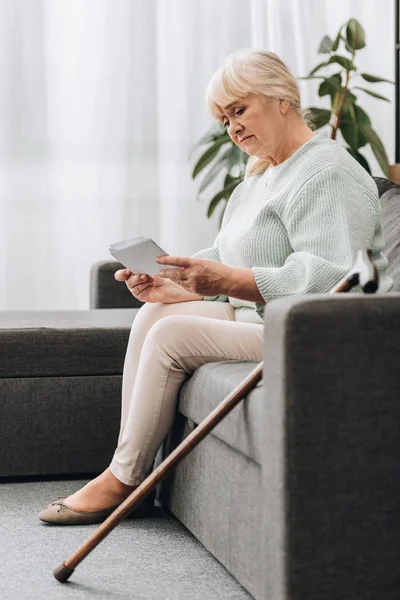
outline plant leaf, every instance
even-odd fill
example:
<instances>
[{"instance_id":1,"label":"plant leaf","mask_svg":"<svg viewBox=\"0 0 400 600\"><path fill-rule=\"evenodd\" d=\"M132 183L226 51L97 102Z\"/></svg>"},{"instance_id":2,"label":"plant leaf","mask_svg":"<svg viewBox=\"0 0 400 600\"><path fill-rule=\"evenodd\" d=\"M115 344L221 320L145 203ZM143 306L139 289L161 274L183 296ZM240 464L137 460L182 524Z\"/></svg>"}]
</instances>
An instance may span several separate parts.
<instances>
[{"instance_id":1,"label":"plant leaf","mask_svg":"<svg viewBox=\"0 0 400 600\"><path fill-rule=\"evenodd\" d=\"M209 170L202 181L202 182L198 191L198 194L201 194L212 182L224 167L224 163L227 159L231 150L229 147L228 149L223 152L214 163Z\"/></svg>"},{"instance_id":2,"label":"plant leaf","mask_svg":"<svg viewBox=\"0 0 400 600\"><path fill-rule=\"evenodd\" d=\"M354 104L354 108L357 122L360 124L364 124L371 125L371 121L369 117L365 111L360 107Z\"/></svg>"},{"instance_id":3,"label":"plant leaf","mask_svg":"<svg viewBox=\"0 0 400 600\"><path fill-rule=\"evenodd\" d=\"M330 63L326 62L323 62L319 64L313 69L309 72L309 76L311 76L315 73L320 69L323 67L328 65Z\"/></svg>"},{"instance_id":4,"label":"plant leaf","mask_svg":"<svg viewBox=\"0 0 400 600\"><path fill-rule=\"evenodd\" d=\"M238 165L240 166L242 162L242 158L243 152L236 144L232 143L232 148L230 149L230 153L228 157L227 164L228 171L230 172L234 166Z\"/></svg>"},{"instance_id":5,"label":"plant leaf","mask_svg":"<svg viewBox=\"0 0 400 600\"><path fill-rule=\"evenodd\" d=\"M348 40L344 38L345 42L345 47L348 52L352 54L353 52L353 50L349 45L347 41Z\"/></svg>"},{"instance_id":6,"label":"plant leaf","mask_svg":"<svg viewBox=\"0 0 400 600\"><path fill-rule=\"evenodd\" d=\"M339 29L339 31L334 41L332 46L331 51L336 52L336 49L337 51L339 45L340 39L344 39L343 38L341 34L341 30L343 29L344 25Z\"/></svg>"},{"instance_id":7,"label":"plant leaf","mask_svg":"<svg viewBox=\"0 0 400 600\"><path fill-rule=\"evenodd\" d=\"M194 149L202 145L208 144L218 139L220 136L225 135L229 138L225 127L219 122L213 124L211 128L198 140L193 148L190 153L189 158L192 156Z\"/></svg>"},{"instance_id":8,"label":"plant leaf","mask_svg":"<svg viewBox=\"0 0 400 600\"><path fill-rule=\"evenodd\" d=\"M225 201L225 206L223 210L221 212L219 219L219 229L221 229L223 219L227 204L227 201Z\"/></svg>"},{"instance_id":9,"label":"plant leaf","mask_svg":"<svg viewBox=\"0 0 400 600\"><path fill-rule=\"evenodd\" d=\"M341 120L339 127L344 139L348 143L351 148L356 149L360 148L359 141L359 131L358 124L352 121L345 120Z\"/></svg>"},{"instance_id":10,"label":"plant leaf","mask_svg":"<svg viewBox=\"0 0 400 600\"><path fill-rule=\"evenodd\" d=\"M357 150L367 144L368 140L362 130L362 129L356 121L341 120L339 128L345 140L353 150Z\"/></svg>"},{"instance_id":11,"label":"plant leaf","mask_svg":"<svg viewBox=\"0 0 400 600\"><path fill-rule=\"evenodd\" d=\"M317 129L322 127L329 123L331 115L331 110L322 109L315 107L311 107L307 109L309 110L312 116L313 123Z\"/></svg>"},{"instance_id":12,"label":"plant leaf","mask_svg":"<svg viewBox=\"0 0 400 600\"><path fill-rule=\"evenodd\" d=\"M310 76L297 77L296 79L302 80L319 79L326 79L326 77L319 75L321 76L312 76L308 75Z\"/></svg>"},{"instance_id":13,"label":"plant leaf","mask_svg":"<svg viewBox=\"0 0 400 600\"><path fill-rule=\"evenodd\" d=\"M372 125L369 117L365 111L355 104L353 108L354 109L355 115L356 120L359 125ZM365 146L368 142L368 140L361 128L359 126L359 147Z\"/></svg>"},{"instance_id":14,"label":"plant leaf","mask_svg":"<svg viewBox=\"0 0 400 600\"><path fill-rule=\"evenodd\" d=\"M391 101L387 98L381 95L359 86L354 86L355 89L359 89L363 91L376 98L384 100L388 102L390 102Z\"/></svg>"},{"instance_id":15,"label":"plant leaf","mask_svg":"<svg viewBox=\"0 0 400 600\"><path fill-rule=\"evenodd\" d=\"M355 103L356 99L357 101L357 96L354 94L352 92L349 88L348 91L347 97L351 102Z\"/></svg>"},{"instance_id":16,"label":"plant leaf","mask_svg":"<svg viewBox=\"0 0 400 600\"><path fill-rule=\"evenodd\" d=\"M346 89L341 87L339 92L336 92L334 96L331 96L331 103L332 109L335 109L335 114L338 110L342 103L343 95ZM353 104L355 104L357 97L347 88L343 109L343 111L350 110Z\"/></svg>"},{"instance_id":17,"label":"plant leaf","mask_svg":"<svg viewBox=\"0 0 400 600\"><path fill-rule=\"evenodd\" d=\"M321 97L329 94L330 95L334 94L342 89L341 84L341 77L340 73L331 76L326 79L320 84L318 92L319 96Z\"/></svg>"},{"instance_id":18,"label":"plant leaf","mask_svg":"<svg viewBox=\"0 0 400 600\"><path fill-rule=\"evenodd\" d=\"M350 121L356 123L357 123L357 120L355 110L355 105L351 102L345 102L342 112L341 119L344 121Z\"/></svg>"},{"instance_id":19,"label":"plant leaf","mask_svg":"<svg viewBox=\"0 0 400 600\"><path fill-rule=\"evenodd\" d=\"M219 192L214 196L210 203L208 208L207 215L210 218L218 204L222 199L228 199L233 191L237 186L240 182L240 178L236 178Z\"/></svg>"},{"instance_id":20,"label":"plant leaf","mask_svg":"<svg viewBox=\"0 0 400 600\"><path fill-rule=\"evenodd\" d=\"M357 99L357 96L354 95L350 90L351 89L347 89L347 92L345 102L345 106L347 107L350 105L356 104L355 103Z\"/></svg>"},{"instance_id":21,"label":"plant leaf","mask_svg":"<svg viewBox=\"0 0 400 600\"><path fill-rule=\"evenodd\" d=\"M358 161L361 166L365 168L367 172L371 175L371 171L368 163L364 156L360 154L360 153L353 149L349 147L345 149Z\"/></svg>"},{"instance_id":22,"label":"plant leaf","mask_svg":"<svg viewBox=\"0 0 400 600\"><path fill-rule=\"evenodd\" d=\"M356 70L351 60L343 56L335 54L335 55L331 56L331 57L328 62L329 64L334 63L340 64L340 65L348 71L352 70Z\"/></svg>"},{"instance_id":23,"label":"plant leaf","mask_svg":"<svg viewBox=\"0 0 400 600\"><path fill-rule=\"evenodd\" d=\"M371 123L367 114L358 106L354 104L347 104L344 108L339 128L344 138L353 149L357 149L363 147L369 142L362 129L358 125L370 125Z\"/></svg>"},{"instance_id":24,"label":"plant leaf","mask_svg":"<svg viewBox=\"0 0 400 600\"><path fill-rule=\"evenodd\" d=\"M222 136L214 142L214 144L207 149L200 158L196 164L193 170L192 176L193 180L201 171L205 166L211 162L218 153L222 145L230 141L229 137L227 141L224 136Z\"/></svg>"},{"instance_id":25,"label":"plant leaf","mask_svg":"<svg viewBox=\"0 0 400 600\"><path fill-rule=\"evenodd\" d=\"M360 73L361 77L363 77L366 81L371 83L382 82L386 82L390 83L395 84L395 82L390 80L371 75L364 73Z\"/></svg>"},{"instance_id":26,"label":"plant leaf","mask_svg":"<svg viewBox=\"0 0 400 600\"><path fill-rule=\"evenodd\" d=\"M363 28L359 22L355 19L350 19L347 24L346 31L346 37L348 45L350 46L352 50L357 50L362 49L365 45L365 33Z\"/></svg>"},{"instance_id":27,"label":"plant leaf","mask_svg":"<svg viewBox=\"0 0 400 600\"><path fill-rule=\"evenodd\" d=\"M330 53L332 49L333 42L331 38L327 35L325 35L320 44L318 51L318 53Z\"/></svg>"},{"instance_id":28,"label":"plant leaf","mask_svg":"<svg viewBox=\"0 0 400 600\"><path fill-rule=\"evenodd\" d=\"M224 180L224 187L225 187L231 183L232 183L235 178L228 172Z\"/></svg>"},{"instance_id":29,"label":"plant leaf","mask_svg":"<svg viewBox=\"0 0 400 600\"><path fill-rule=\"evenodd\" d=\"M358 125L368 140L370 144L374 154L383 172L387 178L389 169L388 164L388 158L386 152L382 143L377 133L373 130L371 126L367 125Z\"/></svg>"}]
</instances>

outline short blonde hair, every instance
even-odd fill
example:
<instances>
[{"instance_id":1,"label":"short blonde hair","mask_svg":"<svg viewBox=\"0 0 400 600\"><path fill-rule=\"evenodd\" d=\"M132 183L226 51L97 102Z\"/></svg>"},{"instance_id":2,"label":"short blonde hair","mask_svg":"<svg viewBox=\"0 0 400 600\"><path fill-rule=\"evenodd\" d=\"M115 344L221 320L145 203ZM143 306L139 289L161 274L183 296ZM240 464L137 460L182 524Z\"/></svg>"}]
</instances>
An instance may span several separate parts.
<instances>
[{"instance_id":1,"label":"short blonde hair","mask_svg":"<svg viewBox=\"0 0 400 600\"><path fill-rule=\"evenodd\" d=\"M294 111L311 127L312 122L308 112L301 109L300 93L297 81L283 61L274 52L252 49L243 49L230 54L219 69L215 72L207 87L206 97L208 108L212 116L217 119L221 118L222 114L221 108L246 96L251 93L264 96L268 99L272 98L288 100ZM268 161L263 160L255 156L249 159L246 167L245 178L257 174L263 173L269 165Z\"/></svg>"}]
</instances>

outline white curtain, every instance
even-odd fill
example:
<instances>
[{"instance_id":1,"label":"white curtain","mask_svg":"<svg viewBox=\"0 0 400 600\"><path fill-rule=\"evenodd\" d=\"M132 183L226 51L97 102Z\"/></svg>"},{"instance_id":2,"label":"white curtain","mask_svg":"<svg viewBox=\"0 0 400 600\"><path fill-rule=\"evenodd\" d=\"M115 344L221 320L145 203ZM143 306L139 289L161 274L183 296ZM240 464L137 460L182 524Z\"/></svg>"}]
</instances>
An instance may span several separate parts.
<instances>
[{"instance_id":1,"label":"white curtain","mask_svg":"<svg viewBox=\"0 0 400 600\"><path fill-rule=\"evenodd\" d=\"M0 0L0 309L86 309L89 305L89 271L95 261L109 258L108 243L139 235L151 236L171 254L188 255L211 244L218 230L218 214L207 220L208 196L196 200L198 182L191 179L193 160L189 161L190 149L212 123L205 105L205 91L208 80L225 57L235 49L253 46L273 50L285 60L297 77L305 74L318 62L317 46L324 33L334 35L341 24L352 16L360 20L366 30L367 48L360 52L359 66L367 72L394 79L394 0L337 0L333 2L318 0L190 0ZM362 101L394 162L394 106L365 96ZM303 105L325 106L311 83L302 81ZM394 89L381 83L374 88L393 99Z\"/></svg>"}]
</instances>

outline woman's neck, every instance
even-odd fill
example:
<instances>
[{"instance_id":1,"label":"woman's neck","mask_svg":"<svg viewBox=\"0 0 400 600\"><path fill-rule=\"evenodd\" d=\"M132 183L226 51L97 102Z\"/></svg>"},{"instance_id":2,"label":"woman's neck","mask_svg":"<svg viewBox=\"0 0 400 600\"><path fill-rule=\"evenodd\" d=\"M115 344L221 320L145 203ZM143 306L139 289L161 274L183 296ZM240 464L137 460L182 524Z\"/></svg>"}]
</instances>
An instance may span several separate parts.
<instances>
[{"instance_id":1,"label":"woman's neck","mask_svg":"<svg viewBox=\"0 0 400 600\"><path fill-rule=\"evenodd\" d=\"M277 166L286 160L304 144L316 135L301 119L301 123L296 123L296 127L293 127L293 123L288 122L275 150L272 154L266 157L264 155L263 159L269 161L272 166Z\"/></svg>"}]
</instances>

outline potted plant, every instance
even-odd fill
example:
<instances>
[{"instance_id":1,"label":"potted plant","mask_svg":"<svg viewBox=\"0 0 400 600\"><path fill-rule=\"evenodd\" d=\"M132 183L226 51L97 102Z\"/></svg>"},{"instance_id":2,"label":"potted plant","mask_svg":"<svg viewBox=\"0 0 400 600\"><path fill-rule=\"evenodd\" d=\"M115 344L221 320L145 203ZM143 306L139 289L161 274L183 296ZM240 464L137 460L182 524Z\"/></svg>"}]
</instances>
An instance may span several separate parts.
<instances>
[{"instance_id":1,"label":"potted plant","mask_svg":"<svg viewBox=\"0 0 400 600\"><path fill-rule=\"evenodd\" d=\"M325 109L314 107L307 109L313 122L313 128L318 129L325 126L331 126L331 139L337 139L339 133L349 153L370 173L370 167L365 157L361 154L360 149L369 144L384 174L388 176L389 172L388 157L378 133L373 129L369 115L358 105L358 90L381 100L389 102L387 98L365 87L353 84L358 76L370 84L381 82L395 83L386 79L365 73L359 73L355 65L356 52L365 47L365 33L360 23L355 19L351 19L339 29L334 39L325 34L317 52L327 55L325 60L312 69L308 75L299 79L321 80L318 91L319 97L330 96L331 109ZM208 168L198 190L198 196L207 189L220 173L224 172L223 186L210 200L206 216L210 217L220 202L225 203L220 219L220 224L227 203L234 189L243 179L248 156L233 143L223 125L217 122L198 142L194 147L207 146L206 150L198 159L193 169L192 178L195 179L204 169ZM332 68L332 64L338 69L328 75L321 75L322 68ZM349 54L343 55L342 50Z\"/></svg>"},{"instance_id":2,"label":"potted plant","mask_svg":"<svg viewBox=\"0 0 400 600\"><path fill-rule=\"evenodd\" d=\"M388 158L384 147L378 134L372 127L370 118L364 110L358 105L358 90L368 94L378 99L389 102L389 99L362 85L354 85L356 78L360 77L368 83L386 82L394 84L394 82L377 76L359 72L355 65L356 52L365 47L365 33L360 23L355 19L351 19L339 29L334 41L326 34L320 44L318 52L327 55L326 59L311 70L307 76L298 79L308 79L321 80L318 91L319 97L330 96L331 109L309 108L316 129L327 125L331 125L331 138L336 139L339 131L343 140L347 145L345 149L371 174L369 165L365 157L361 154L360 149L369 144L384 174L388 177L389 171ZM341 67L332 74L325 76L320 75L321 69L332 66ZM343 46L348 55L342 54ZM339 46L342 53L338 54Z\"/></svg>"}]
</instances>

